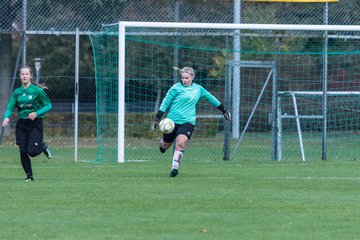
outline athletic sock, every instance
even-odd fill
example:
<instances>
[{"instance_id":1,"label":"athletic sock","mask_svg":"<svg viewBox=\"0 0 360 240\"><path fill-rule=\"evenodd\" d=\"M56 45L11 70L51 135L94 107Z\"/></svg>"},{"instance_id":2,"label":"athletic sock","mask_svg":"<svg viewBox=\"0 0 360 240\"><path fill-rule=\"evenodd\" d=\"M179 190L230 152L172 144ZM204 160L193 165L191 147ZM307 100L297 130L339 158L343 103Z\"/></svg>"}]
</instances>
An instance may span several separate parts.
<instances>
[{"instance_id":1,"label":"athletic sock","mask_svg":"<svg viewBox=\"0 0 360 240\"><path fill-rule=\"evenodd\" d=\"M175 150L174 152L172 164L172 169L178 169L182 158L183 156L183 151Z\"/></svg>"}]
</instances>

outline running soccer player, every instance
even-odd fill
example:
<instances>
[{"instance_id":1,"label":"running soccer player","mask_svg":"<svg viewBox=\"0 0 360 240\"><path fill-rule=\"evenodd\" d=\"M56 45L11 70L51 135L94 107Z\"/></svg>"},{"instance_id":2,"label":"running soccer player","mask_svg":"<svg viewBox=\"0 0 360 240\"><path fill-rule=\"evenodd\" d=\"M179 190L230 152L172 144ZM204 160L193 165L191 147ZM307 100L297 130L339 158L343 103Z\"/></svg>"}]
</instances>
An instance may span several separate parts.
<instances>
[{"instance_id":1,"label":"running soccer player","mask_svg":"<svg viewBox=\"0 0 360 240\"><path fill-rule=\"evenodd\" d=\"M18 110L18 120L16 126L16 143L19 147L21 163L26 175L25 181L32 181L34 180L30 157L34 157L43 152L49 160L52 156L47 144L43 142L43 119L45 113L52 109L52 107L49 98L43 89L48 88L43 84L36 84L32 82L32 77L33 75L30 67L25 66L20 69L21 86L14 90L11 96L4 115L4 119L2 125L4 127L9 123L9 119L16 107Z\"/></svg>"},{"instance_id":2,"label":"running soccer player","mask_svg":"<svg viewBox=\"0 0 360 240\"><path fill-rule=\"evenodd\" d=\"M185 67L181 69L175 68L181 75L181 81L173 85L168 91L160 107L152 124L152 130L156 129L160 120L166 111L168 110L167 118L169 118L173 120L175 124L175 128L171 133L167 134L164 133L162 138L159 143L160 152L164 153L172 144L175 140L175 149L173 156L171 169L169 177L176 177L179 173L178 169L183 156L186 142L191 138L196 122L196 106L200 99L205 99L222 112L226 120L231 120L231 115L229 111L227 111L222 103L202 86L193 82L195 75L193 68L189 67Z\"/></svg>"}]
</instances>

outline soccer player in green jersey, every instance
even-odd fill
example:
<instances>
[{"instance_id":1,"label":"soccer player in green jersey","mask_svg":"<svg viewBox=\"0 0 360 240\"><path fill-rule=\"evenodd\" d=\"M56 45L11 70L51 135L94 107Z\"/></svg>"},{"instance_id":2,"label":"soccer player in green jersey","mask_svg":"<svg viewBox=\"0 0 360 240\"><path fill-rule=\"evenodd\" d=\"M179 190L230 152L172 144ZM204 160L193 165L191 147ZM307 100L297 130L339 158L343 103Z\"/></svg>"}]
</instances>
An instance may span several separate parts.
<instances>
[{"instance_id":1,"label":"soccer player in green jersey","mask_svg":"<svg viewBox=\"0 0 360 240\"><path fill-rule=\"evenodd\" d=\"M2 125L4 127L9 123L9 119L16 107L18 110L18 119L15 132L16 138L16 144L19 146L21 163L26 175L26 181L32 181L34 180L30 158L38 155L43 152L50 160L51 154L47 144L43 142L43 119L45 113L52 109L52 107L49 98L43 89L46 88L44 84L37 84L32 83L32 72L30 67L25 66L20 69L21 86L14 90L11 96L4 115L4 119Z\"/></svg>"},{"instance_id":2,"label":"soccer player in green jersey","mask_svg":"<svg viewBox=\"0 0 360 240\"><path fill-rule=\"evenodd\" d=\"M231 116L230 112L226 110L223 104L203 87L193 82L195 75L193 68L189 67L185 67L179 70L181 77L181 81L173 85L168 91L157 113L152 125L152 130L157 127L160 120L165 112L168 111L167 117L173 120L175 124L175 128L171 133L167 134L164 133L160 143L159 149L163 153L169 148L175 140L175 150L173 154L173 159L171 168L170 177L176 177L178 174L178 169L183 156L186 142L190 139L195 127L196 119L196 105L200 99L205 99L220 110L221 110L226 120L231 120Z\"/></svg>"}]
</instances>

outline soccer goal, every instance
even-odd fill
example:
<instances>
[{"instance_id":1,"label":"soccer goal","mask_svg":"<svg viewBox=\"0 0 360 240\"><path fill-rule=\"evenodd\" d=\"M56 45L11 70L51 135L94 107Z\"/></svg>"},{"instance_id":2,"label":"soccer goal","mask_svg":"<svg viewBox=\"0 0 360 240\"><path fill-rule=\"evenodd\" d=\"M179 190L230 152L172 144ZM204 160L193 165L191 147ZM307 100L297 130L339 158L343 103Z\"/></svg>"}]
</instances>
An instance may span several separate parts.
<instances>
[{"instance_id":1,"label":"soccer goal","mask_svg":"<svg viewBox=\"0 0 360 240\"><path fill-rule=\"evenodd\" d=\"M354 150L360 128L359 103L360 71L360 57L358 47L360 43L360 26L245 24L178 23L137 22L122 22L114 24L106 25L102 32L91 35L94 57L97 89L98 159L122 162L136 160L149 161L162 158L159 154L156 142L160 135L159 131L151 132L150 126L159 105L166 92L180 77L173 70L173 66L183 67L187 66L194 67L196 74L195 81L206 88L226 105L232 112L232 122L228 123L224 121L219 111L205 102L200 103L197 110L197 124L186 154L194 161L239 160L263 160L306 159L324 159L331 158L354 159L357 154Z\"/></svg>"}]
</instances>

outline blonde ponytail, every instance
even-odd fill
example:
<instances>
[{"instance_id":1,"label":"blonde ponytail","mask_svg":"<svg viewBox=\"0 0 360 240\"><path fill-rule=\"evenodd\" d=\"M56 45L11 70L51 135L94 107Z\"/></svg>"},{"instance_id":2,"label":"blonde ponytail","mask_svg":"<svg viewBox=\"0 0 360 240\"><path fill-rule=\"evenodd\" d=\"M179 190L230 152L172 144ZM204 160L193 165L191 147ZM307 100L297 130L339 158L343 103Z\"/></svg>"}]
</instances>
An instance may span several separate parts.
<instances>
[{"instance_id":1,"label":"blonde ponytail","mask_svg":"<svg viewBox=\"0 0 360 240\"><path fill-rule=\"evenodd\" d=\"M185 67L181 69L177 68L179 67L174 66L173 68L174 70L179 72L181 74L183 73L187 73L193 76L194 77L195 77L195 73L193 68L189 67Z\"/></svg>"}]
</instances>

